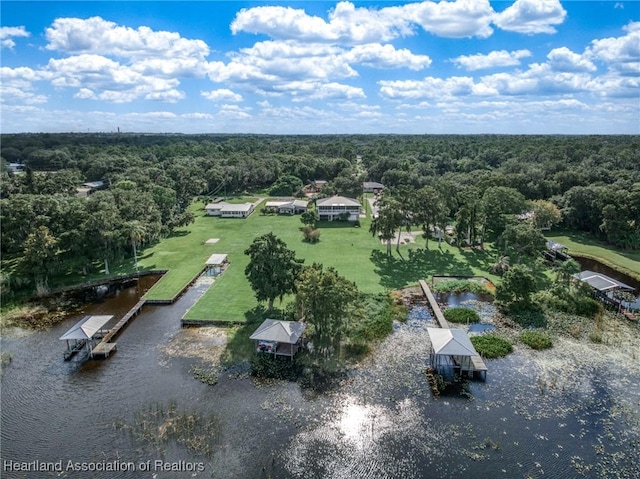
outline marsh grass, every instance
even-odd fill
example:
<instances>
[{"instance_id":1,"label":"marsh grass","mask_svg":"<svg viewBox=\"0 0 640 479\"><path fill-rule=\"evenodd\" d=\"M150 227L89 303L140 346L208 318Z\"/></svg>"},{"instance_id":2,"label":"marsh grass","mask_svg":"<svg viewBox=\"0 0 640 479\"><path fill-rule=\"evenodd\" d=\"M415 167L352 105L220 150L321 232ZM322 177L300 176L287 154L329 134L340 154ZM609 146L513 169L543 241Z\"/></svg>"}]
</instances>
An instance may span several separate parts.
<instances>
[{"instance_id":1,"label":"marsh grass","mask_svg":"<svg viewBox=\"0 0 640 479\"><path fill-rule=\"evenodd\" d=\"M158 452L163 453L169 445L174 444L183 446L192 454L200 456L210 457L220 441L220 423L217 417L213 415L208 415L195 411L179 410L175 402L171 402L166 406L160 403L149 404L145 409L134 413L132 423L128 425L123 422L114 423L114 428L129 431L132 441L155 448Z\"/></svg>"},{"instance_id":2,"label":"marsh grass","mask_svg":"<svg viewBox=\"0 0 640 479\"><path fill-rule=\"evenodd\" d=\"M551 338L548 334L538 331L529 330L524 332L519 336L520 341L533 349L538 350L542 350L551 348L553 346L553 342Z\"/></svg>"},{"instance_id":3,"label":"marsh grass","mask_svg":"<svg viewBox=\"0 0 640 479\"><path fill-rule=\"evenodd\" d=\"M470 339L476 350L480 355L488 359L492 359L505 356L513 351L513 347L510 341L502 337L495 334L485 334L487 335L473 336Z\"/></svg>"},{"instance_id":4,"label":"marsh grass","mask_svg":"<svg viewBox=\"0 0 640 479\"><path fill-rule=\"evenodd\" d=\"M480 315L475 311L471 309L463 307L452 307L444 310L443 313L447 321L455 323L467 324L472 323L476 323L480 321Z\"/></svg>"}]
</instances>

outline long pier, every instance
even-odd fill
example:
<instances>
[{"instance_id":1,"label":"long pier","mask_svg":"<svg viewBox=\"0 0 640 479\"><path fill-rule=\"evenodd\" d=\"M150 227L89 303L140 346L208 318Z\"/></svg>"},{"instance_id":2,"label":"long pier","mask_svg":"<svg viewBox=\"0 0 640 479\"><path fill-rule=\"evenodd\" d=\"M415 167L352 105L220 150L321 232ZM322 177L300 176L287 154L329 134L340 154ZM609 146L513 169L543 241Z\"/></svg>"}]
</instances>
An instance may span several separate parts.
<instances>
[{"instance_id":1,"label":"long pier","mask_svg":"<svg viewBox=\"0 0 640 479\"><path fill-rule=\"evenodd\" d=\"M419 280L419 284L428 300L437 322L442 329L451 329L443 314L440 307L427 284L424 280ZM471 369L466 370L472 374L477 371L481 373L482 377L486 380L486 373L488 369L484 361L480 355L470 356L470 361Z\"/></svg>"},{"instance_id":2,"label":"long pier","mask_svg":"<svg viewBox=\"0 0 640 479\"><path fill-rule=\"evenodd\" d=\"M427 283L423 280L419 280L419 283L434 313L436 319L440 327L444 329L449 329L450 327L443 314L440 308Z\"/></svg>"},{"instance_id":3,"label":"long pier","mask_svg":"<svg viewBox=\"0 0 640 479\"><path fill-rule=\"evenodd\" d=\"M117 336L122 329L126 327L133 318L138 315L140 311L146 302L146 299L142 298L107 332L100 342L91 350L90 357L96 359L100 358L102 359L106 359L112 351L116 350L117 344L110 341Z\"/></svg>"}]
</instances>

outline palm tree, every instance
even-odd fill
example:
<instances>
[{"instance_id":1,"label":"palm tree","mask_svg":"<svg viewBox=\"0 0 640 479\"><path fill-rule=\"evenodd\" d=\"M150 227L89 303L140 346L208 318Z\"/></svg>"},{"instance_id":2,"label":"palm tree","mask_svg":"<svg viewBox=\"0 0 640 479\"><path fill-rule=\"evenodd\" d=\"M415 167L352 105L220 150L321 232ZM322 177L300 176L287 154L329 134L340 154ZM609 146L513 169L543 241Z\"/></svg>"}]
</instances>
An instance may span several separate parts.
<instances>
[{"instance_id":1,"label":"palm tree","mask_svg":"<svg viewBox=\"0 0 640 479\"><path fill-rule=\"evenodd\" d=\"M580 265L575 260L571 258L566 261L558 263L555 267L556 277L556 281L562 284L571 292L571 280L574 274L579 273L581 269Z\"/></svg>"},{"instance_id":2,"label":"palm tree","mask_svg":"<svg viewBox=\"0 0 640 479\"><path fill-rule=\"evenodd\" d=\"M134 257L134 261L136 273L137 273L139 268L137 256L137 245L140 244L144 237L146 230L143 224L138 220L133 220L127 223L127 230L129 234L131 241Z\"/></svg>"},{"instance_id":3,"label":"palm tree","mask_svg":"<svg viewBox=\"0 0 640 479\"><path fill-rule=\"evenodd\" d=\"M510 258L507 256L503 256L501 255L496 262L492 267L492 272L497 275L501 276L509 270L510 266Z\"/></svg>"}]
</instances>

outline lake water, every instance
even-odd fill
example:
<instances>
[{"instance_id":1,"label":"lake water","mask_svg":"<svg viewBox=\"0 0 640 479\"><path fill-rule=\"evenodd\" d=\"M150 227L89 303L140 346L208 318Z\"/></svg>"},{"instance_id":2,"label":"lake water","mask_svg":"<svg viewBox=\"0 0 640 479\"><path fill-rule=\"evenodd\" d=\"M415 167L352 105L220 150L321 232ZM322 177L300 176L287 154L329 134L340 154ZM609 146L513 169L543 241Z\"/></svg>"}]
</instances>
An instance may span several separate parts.
<instances>
[{"instance_id":1,"label":"lake water","mask_svg":"<svg viewBox=\"0 0 640 479\"><path fill-rule=\"evenodd\" d=\"M217 329L180 329L180 317L209 286L202 280L172 306L147 307L118 338L118 351L106 361L62 361L64 343L58 339L79 317L71 318L46 332L2 338L2 349L14 356L2 375L2 461L64 461L104 464L108 461L130 462L137 470L82 472L2 472L2 478L184 478L451 478L578 477L637 478L640 459L640 354L635 343L640 336L637 326L620 322L618 343L607 345L581 342L568 338L556 340L553 350L540 353L521 347L504 359L488 361L487 382L470 382L467 395L433 398L425 377L428 337L426 328L433 324L427 309L416 307L406 324L398 324L370 358L354 369L330 393L312 394L286 382L255 382L244 374L242 367L221 374L218 384L212 387L193 379L192 365L209 367L207 353L224 349L224 335ZM175 419L172 409L195 418L194 425L207 432L206 448L188 444L189 435L168 435L166 441L153 441L145 432L165 433ZM112 313L121 296L87 308L86 314ZM158 460L182 471L165 472L155 467ZM138 294L122 291L131 305L136 303Z\"/></svg>"}]
</instances>

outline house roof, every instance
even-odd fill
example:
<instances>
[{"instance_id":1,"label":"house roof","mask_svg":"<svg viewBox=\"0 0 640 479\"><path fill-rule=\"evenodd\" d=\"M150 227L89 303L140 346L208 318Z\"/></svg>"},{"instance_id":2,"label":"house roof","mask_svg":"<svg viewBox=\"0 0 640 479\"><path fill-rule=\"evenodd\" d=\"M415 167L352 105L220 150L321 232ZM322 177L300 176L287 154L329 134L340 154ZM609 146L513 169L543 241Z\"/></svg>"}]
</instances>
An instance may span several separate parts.
<instances>
[{"instance_id":1,"label":"house roof","mask_svg":"<svg viewBox=\"0 0 640 479\"><path fill-rule=\"evenodd\" d=\"M467 356L477 356L478 354L475 349L464 330L460 329L427 328L427 329L435 354L440 355Z\"/></svg>"},{"instance_id":2,"label":"house roof","mask_svg":"<svg viewBox=\"0 0 640 479\"><path fill-rule=\"evenodd\" d=\"M218 202L220 203L210 203L205 206L206 211L207 210L211 210L222 209L224 203Z\"/></svg>"},{"instance_id":3,"label":"house roof","mask_svg":"<svg viewBox=\"0 0 640 479\"><path fill-rule=\"evenodd\" d=\"M575 278L587 283L594 288L600 291L606 291L613 290L618 288L633 291L635 288L612 278L601 273L586 270L573 275Z\"/></svg>"},{"instance_id":4,"label":"house roof","mask_svg":"<svg viewBox=\"0 0 640 479\"><path fill-rule=\"evenodd\" d=\"M364 188L379 189L385 188L384 187L384 185L378 182L364 182L363 185Z\"/></svg>"},{"instance_id":5,"label":"house roof","mask_svg":"<svg viewBox=\"0 0 640 479\"><path fill-rule=\"evenodd\" d=\"M272 207L274 208L286 205L292 203L292 201L290 200L286 200L282 201L269 201L265 203L265 207Z\"/></svg>"},{"instance_id":6,"label":"house roof","mask_svg":"<svg viewBox=\"0 0 640 479\"><path fill-rule=\"evenodd\" d=\"M298 322L274 320L272 319L266 319L250 337L250 339L266 341L271 341L289 344L295 344L299 339L303 333L306 327L306 323Z\"/></svg>"},{"instance_id":7,"label":"house roof","mask_svg":"<svg viewBox=\"0 0 640 479\"><path fill-rule=\"evenodd\" d=\"M92 339L95 334L110 320L115 316L112 315L95 315L91 316L86 316L77 323L58 339L64 340L77 339L75 340Z\"/></svg>"},{"instance_id":8,"label":"house roof","mask_svg":"<svg viewBox=\"0 0 640 479\"><path fill-rule=\"evenodd\" d=\"M324 206L328 207L335 206L354 206L361 207L360 203L354 199L341 196L332 196L334 197L320 199L316 201L317 206Z\"/></svg>"},{"instance_id":9,"label":"house roof","mask_svg":"<svg viewBox=\"0 0 640 479\"><path fill-rule=\"evenodd\" d=\"M231 212L243 212L250 211L254 204L250 203L236 204L224 203L222 209L221 207L221 211L226 212L224 211Z\"/></svg>"},{"instance_id":10,"label":"house roof","mask_svg":"<svg viewBox=\"0 0 640 479\"><path fill-rule=\"evenodd\" d=\"M208 266L214 266L221 265L226 262L227 254L213 254L207 259L206 264Z\"/></svg>"}]
</instances>

